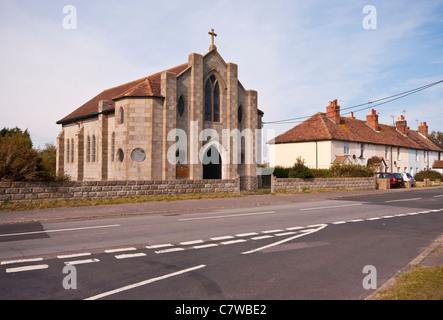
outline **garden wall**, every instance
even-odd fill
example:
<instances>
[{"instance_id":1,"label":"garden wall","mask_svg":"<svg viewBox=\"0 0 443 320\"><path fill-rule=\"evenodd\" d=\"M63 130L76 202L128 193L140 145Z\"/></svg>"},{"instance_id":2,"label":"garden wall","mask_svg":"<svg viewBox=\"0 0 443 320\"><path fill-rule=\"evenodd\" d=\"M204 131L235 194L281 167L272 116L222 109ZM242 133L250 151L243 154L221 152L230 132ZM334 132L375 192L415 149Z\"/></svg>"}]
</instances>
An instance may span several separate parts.
<instances>
[{"instance_id":1,"label":"garden wall","mask_svg":"<svg viewBox=\"0 0 443 320\"><path fill-rule=\"evenodd\" d=\"M277 178L271 175L271 192L284 191L303 191L303 189L317 190L328 189L341 189L364 190L376 190L376 181L374 177L366 178L320 178L310 179L288 178Z\"/></svg>"}]
</instances>

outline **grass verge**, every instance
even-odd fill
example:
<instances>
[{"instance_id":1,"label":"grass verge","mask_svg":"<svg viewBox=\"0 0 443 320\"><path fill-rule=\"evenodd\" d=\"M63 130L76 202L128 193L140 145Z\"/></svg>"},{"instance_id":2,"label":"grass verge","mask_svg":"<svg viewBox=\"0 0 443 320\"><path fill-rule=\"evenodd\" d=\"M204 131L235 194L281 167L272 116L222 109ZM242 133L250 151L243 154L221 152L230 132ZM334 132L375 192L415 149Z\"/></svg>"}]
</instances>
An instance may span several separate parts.
<instances>
[{"instance_id":1,"label":"grass verge","mask_svg":"<svg viewBox=\"0 0 443 320\"><path fill-rule=\"evenodd\" d=\"M72 200L43 200L27 201L13 202L7 201L0 203L0 211L21 211L52 208L74 207L108 205L132 203L139 203L157 201L167 201L186 200L207 199L230 198L244 197L248 195L237 193L200 193L198 194L184 194L178 195L135 197L111 198L98 198L96 199L84 198Z\"/></svg>"}]
</instances>

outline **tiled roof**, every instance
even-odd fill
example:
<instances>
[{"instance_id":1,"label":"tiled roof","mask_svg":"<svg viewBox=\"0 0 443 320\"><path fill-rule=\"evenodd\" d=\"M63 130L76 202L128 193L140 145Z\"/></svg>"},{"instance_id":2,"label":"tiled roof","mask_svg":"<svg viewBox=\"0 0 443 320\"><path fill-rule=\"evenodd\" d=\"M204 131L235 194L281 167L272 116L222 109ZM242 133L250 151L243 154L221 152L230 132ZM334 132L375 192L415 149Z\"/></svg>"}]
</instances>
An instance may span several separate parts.
<instances>
[{"instance_id":1,"label":"tiled roof","mask_svg":"<svg viewBox=\"0 0 443 320\"><path fill-rule=\"evenodd\" d=\"M104 91L77 109L73 112L57 122L57 124L65 123L74 120L96 115L98 112L98 103L102 100L110 101L110 106L104 111L112 111L115 107L115 100L127 97L163 97L161 93L161 77L162 71L153 75L128 83ZM181 73L189 67L187 63L170 69L165 71L174 73L177 75Z\"/></svg>"},{"instance_id":2,"label":"tiled roof","mask_svg":"<svg viewBox=\"0 0 443 320\"><path fill-rule=\"evenodd\" d=\"M394 127L389 125L379 124L379 131L376 131L364 121L353 118L344 117L340 117L340 124L336 124L324 113L319 112L295 127L271 140L269 143L274 144L278 144L302 142L313 141L336 140L354 142L403 147L414 149L438 151L442 152L443 148L426 138L416 131L411 130L407 130L407 135L403 135Z\"/></svg>"},{"instance_id":3,"label":"tiled roof","mask_svg":"<svg viewBox=\"0 0 443 320\"><path fill-rule=\"evenodd\" d=\"M434 165L433 163L433 168L436 169L443 169L443 160L435 160Z\"/></svg>"}]
</instances>

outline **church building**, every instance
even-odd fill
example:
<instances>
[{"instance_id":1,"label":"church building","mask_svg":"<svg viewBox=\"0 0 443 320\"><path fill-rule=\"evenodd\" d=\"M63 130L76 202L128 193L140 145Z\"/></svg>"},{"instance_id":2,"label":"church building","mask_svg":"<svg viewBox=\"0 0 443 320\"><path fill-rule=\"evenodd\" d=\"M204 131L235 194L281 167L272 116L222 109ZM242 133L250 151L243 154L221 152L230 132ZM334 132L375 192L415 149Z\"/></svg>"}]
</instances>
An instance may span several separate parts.
<instances>
[{"instance_id":1,"label":"church building","mask_svg":"<svg viewBox=\"0 0 443 320\"><path fill-rule=\"evenodd\" d=\"M260 132L263 113L258 108L258 93L253 90L246 90L238 79L238 65L224 61L214 44L215 33L212 29L212 44L205 55L191 53L186 63L138 80L105 90L56 123L63 126L57 138L57 172L66 174L76 181L164 180L187 179L195 180L206 179L233 179L240 176L252 189L257 182L257 166L260 162L261 142Z\"/></svg>"}]
</instances>

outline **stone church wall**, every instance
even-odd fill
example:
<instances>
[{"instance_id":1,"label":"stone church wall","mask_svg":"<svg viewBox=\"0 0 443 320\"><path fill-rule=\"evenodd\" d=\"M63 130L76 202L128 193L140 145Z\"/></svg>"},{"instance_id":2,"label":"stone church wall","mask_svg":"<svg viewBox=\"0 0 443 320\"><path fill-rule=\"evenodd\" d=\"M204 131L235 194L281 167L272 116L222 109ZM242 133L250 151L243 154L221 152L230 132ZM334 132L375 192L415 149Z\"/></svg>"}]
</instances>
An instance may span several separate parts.
<instances>
[{"instance_id":1,"label":"stone church wall","mask_svg":"<svg viewBox=\"0 0 443 320\"><path fill-rule=\"evenodd\" d=\"M0 201L52 200L59 199L70 200L84 198L112 198L136 196L155 196L200 193L233 193L240 192L240 183L239 179L230 179L228 180L181 180L159 181L96 181L74 182L47 183L39 182L0 182Z\"/></svg>"}]
</instances>

